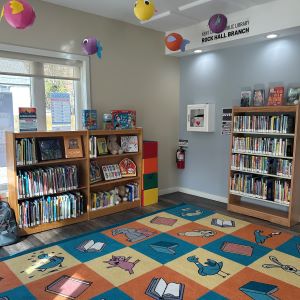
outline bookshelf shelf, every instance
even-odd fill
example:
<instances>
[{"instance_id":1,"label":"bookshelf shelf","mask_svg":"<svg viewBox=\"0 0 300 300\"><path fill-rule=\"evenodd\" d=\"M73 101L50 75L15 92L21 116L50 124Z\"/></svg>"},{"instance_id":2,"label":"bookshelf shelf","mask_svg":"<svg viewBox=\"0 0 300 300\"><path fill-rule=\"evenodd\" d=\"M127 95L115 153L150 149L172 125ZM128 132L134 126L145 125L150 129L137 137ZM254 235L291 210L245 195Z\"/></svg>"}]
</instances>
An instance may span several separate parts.
<instances>
[{"instance_id":1,"label":"bookshelf shelf","mask_svg":"<svg viewBox=\"0 0 300 300\"><path fill-rule=\"evenodd\" d=\"M231 168L231 171L236 172L246 173L258 175L263 176L272 177L282 179L291 180L292 178L293 177L278 175L272 174L268 174L257 172L244 170L233 168Z\"/></svg>"},{"instance_id":2,"label":"bookshelf shelf","mask_svg":"<svg viewBox=\"0 0 300 300\"><path fill-rule=\"evenodd\" d=\"M142 177L142 146L143 148L142 128L127 130L106 130L84 131L37 132L12 133L10 132L6 133L7 149L7 162L9 194L9 202L16 215L17 223L20 219L18 204L26 202L30 203L36 199L51 196L58 196L63 194L80 192L84 199L83 213L75 218L66 219L59 221L37 225L33 227L20 228L20 235L27 235L77 223L110 214L140 206L142 201L138 200L126 202L122 202L118 205L99 209L95 211L91 209L91 189L97 191L107 191L115 187L133 182L138 183L139 187L138 191L139 199L141 199ZM77 168L79 188L73 189L69 189L63 192L47 194L47 195L22 198L18 199L17 182L17 174L20 172L30 171L39 168L55 167L75 164ZM65 138L81 137L83 158L65 158L38 162L33 164L17 165L16 154L16 141L19 139L35 139L58 138L62 140ZM118 155L105 155L94 158L89 158L89 140L91 136L106 137L110 135L125 136L138 136L139 153L126 153ZM108 164L117 164L126 157L131 158L135 163L137 167L137 176L133 177L128 177L115 180L105 181L100 181L92 183L90 179L90 161L96 161L103 165Z\"/></svg>"},{"instance_id":3,"label":"bookshelf shelf","mask_svg":"<svg viewBox=\"0 0 300 300\"><path fill-rule=\"evenodd\" d=\"M230 166L228 183L229 187L228 205L227 210L263 219L271 222L290 227L296 224L300 221L300 185L298 179L300 175L300 105L290 106L242 107L234 107L232 114L233 119L230 152ZM246 168L256 168L255 164L262 168L262 172L248 171L239 168L239 162ZM283 168L287 168L292 175L288 176L270 174L268 173L283 172ZM280 198L282 202L269 201L262 198ZM268 149L267 153L257 152L258 149ZM254 187L260 197L251 192ZM266 129L272 129L273 132L267 132ZM266 207L263 203L268 203L270 207ZM238 150L239 145L245 150ZM274 155L274 153L280 153L285 155ZM253 128L257 131L247 131ZM294 133L280 133L285 131Z\"/></svg>"}]
</instances>

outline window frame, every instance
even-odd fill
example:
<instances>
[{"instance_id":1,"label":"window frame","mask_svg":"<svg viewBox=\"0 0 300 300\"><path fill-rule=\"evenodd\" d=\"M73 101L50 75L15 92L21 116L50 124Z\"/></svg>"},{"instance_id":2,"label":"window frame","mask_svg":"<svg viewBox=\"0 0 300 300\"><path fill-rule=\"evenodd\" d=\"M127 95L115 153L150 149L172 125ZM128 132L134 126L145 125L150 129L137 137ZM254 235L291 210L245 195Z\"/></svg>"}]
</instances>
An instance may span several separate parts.
<instances>
[{"instance_id":1,"label":"window frame","mask_svg":"<svg viewBox=\"0 0 300 300\"><path fill-rule=\"evenodd\" d=\"M89 56L75 54L63 52L33 48L6 44L0 43L0 51L3 51L12 53L19 57L20 60L22 60L22 55L28 55L40 57L51 60L51 58L55 59L59 59L77 61L81 62L80 71L80 84L76 84L76 88L79 89L79 97L80 101L77 104L75 108L75 120L77 120L75 124L76 130L80 129L81 125L81 111L84 109L91 109L91 102L90 79L90 60ZM7 189L8 188L4 189L0 185L0 196L6 198L8 195ZM37 102L32 105L36 106ZM33 90L32 93L33 96Z\"/></svg>"}]
</instances>

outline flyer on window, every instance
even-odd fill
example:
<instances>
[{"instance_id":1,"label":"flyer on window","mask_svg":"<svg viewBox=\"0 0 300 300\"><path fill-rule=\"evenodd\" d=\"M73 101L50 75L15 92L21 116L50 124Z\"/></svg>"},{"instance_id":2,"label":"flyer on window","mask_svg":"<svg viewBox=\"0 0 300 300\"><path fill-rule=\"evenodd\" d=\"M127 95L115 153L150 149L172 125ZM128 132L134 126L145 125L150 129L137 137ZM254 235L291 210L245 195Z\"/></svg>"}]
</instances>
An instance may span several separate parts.
<instances>
[{"instance_id":1,"label":"flyer on window","mask_svg":"<svg viewBox=\"0 0 300 300\"><path fill-rule=\"evenodd\" d=\"M20 107L19 110L19 128L20 132L33 131L37 131L37 121L36 108L30 107Z\"/></svg>"}]
</instances>

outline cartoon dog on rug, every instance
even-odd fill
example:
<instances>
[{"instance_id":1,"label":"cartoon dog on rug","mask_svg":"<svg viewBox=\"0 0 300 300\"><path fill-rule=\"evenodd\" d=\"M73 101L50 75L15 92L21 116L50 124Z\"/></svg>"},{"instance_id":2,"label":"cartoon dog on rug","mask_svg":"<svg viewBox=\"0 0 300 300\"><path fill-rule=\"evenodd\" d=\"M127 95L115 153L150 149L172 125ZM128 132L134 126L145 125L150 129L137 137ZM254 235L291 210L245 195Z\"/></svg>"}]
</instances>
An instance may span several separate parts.
<instances>
[{"instance_id":1,"label":"cartoon dog on rug","mask_svg":"<svg viewBox=\"0 0 300 300\"><path fill-rule=\"evenodd\" d=\"M111 265L106 268L111 268L118 267L124 270L129 272L129 274L134 274L133 269L138 262L140 262L140 260L138 259L134 262L130 262L131 257L130 256L126 258L125 256L112 256L112 258L108 261L103 261Z\"/></svg>"}]
</instances>

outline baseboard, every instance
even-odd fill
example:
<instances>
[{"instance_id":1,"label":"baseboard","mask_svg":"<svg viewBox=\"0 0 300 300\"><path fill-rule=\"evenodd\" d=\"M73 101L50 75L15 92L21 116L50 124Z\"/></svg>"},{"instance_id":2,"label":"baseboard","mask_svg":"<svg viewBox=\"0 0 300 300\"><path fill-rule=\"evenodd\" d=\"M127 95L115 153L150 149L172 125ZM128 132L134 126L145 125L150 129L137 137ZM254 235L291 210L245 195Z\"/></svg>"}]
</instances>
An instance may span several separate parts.
<instances>
[{"instance_id":1,"label":"baseboard","mask_svg":"<svg viewBox=\"0 0 300 300\"><path fill-rule=\"evenodd\" d=\"M224 197L217 195L207 193L192 189L181 187L179 187L178 190L180 192L196 196L212 200L224 203L228 203L228 199L225 197Z\"/></svg>"},{"instance_id":2,"label":"baseboard","mask_svg":"<svg viewBox=\"0 0 300 300\"><path fill-rule=\"evenodd\" d=\"M178 192L179 191L179 187L171 187L169 188L163 189L159 189L159 193L160 197L162 195Z\"/></svg>"}]
</instances>

